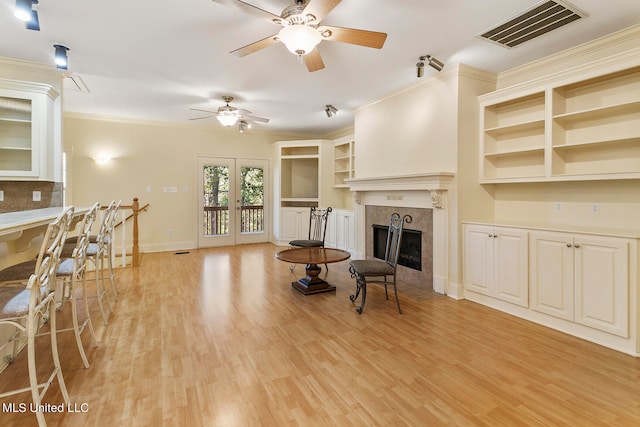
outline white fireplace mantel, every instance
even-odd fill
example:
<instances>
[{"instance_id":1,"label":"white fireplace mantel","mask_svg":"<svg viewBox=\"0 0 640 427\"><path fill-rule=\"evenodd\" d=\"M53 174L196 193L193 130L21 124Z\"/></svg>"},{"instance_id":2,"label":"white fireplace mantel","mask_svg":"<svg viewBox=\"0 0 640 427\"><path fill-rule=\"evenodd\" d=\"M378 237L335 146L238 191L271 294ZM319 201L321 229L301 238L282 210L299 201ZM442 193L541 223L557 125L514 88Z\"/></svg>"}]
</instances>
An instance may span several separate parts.
<instances>
[{"instance_id":1,"label":"white fireplace mantel","mask_svg":"<svg viewBox=\"0 0 640 427\"><path fill-rule=\"evenodd\" d=\"M356 205L356 256L364 257L365 233L365 206L370 205L379 205L399 207L429 208L434 209L433 224L433 288L440 293L452 294L448 285L448 260L447 256L450 246L449 217L451 213L448 204L449 193L453 190L454 173L447 172L359 178L345 180L353 194Z\"/></svg>"},{"instance_id":2,"label":"white fireplace mantel","mask_svg":"<svg viewBox=\"0 0 640 427\"><path fill-rule=\"evenodd\" d=\"M407 191L424 190L428 191L439 190L447 190L454 178L455 174L450 172L435 172L437 173L419 174L414 174L394 176L373 177L365 178L354 178L345 180L351 191L390 191L394 190Z\"/></svg>"}]
</instances>

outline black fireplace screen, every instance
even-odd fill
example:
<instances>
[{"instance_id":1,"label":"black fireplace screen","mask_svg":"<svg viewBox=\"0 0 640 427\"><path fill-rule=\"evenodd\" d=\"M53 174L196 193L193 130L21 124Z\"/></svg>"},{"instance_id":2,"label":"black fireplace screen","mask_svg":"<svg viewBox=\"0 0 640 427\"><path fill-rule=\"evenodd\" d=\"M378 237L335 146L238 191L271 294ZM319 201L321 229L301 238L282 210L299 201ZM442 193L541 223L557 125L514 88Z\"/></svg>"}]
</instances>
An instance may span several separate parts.
<instances>
[{"instance_id":1,"label":"black fireplace screen","mask_svg":"<svg viewBox=\"0 0 640 427\"><path fill-rule=\"evenodd\" d=\"M399 255L398 260L398 264L415 270L422 271L421 263L422 259L422 255L421 251L422 247L422 232L419 230L403 229ZM373 256L380 259L384 259L385 255L387 235L388 235L388 226L373 224Z\"/></svg>"}]
</instances>

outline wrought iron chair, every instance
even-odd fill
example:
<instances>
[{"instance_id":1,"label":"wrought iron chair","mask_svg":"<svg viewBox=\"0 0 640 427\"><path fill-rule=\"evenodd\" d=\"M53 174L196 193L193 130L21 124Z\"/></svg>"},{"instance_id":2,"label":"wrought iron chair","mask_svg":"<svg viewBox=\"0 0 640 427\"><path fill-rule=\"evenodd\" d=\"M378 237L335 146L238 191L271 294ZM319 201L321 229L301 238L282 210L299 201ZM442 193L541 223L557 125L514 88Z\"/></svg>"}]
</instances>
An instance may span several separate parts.
<instances>
[{"instance_id":1,"label":"wrought iron chair","mask_svg":"<svg viewBox=\"0 0 640 427\"><path fill-rule=\"evenodd\" d=\"M15 327L17 332L12 336L13 344L13 359L16 356L22 335L26 335L29 387L17 389L1 393L0 398L31 391L34 408L39 408L43 397L53 380L57 378L64 402L69 406L70 400L61 369L57 343L56 314L56 272L59 266L60 258L66 235L73 216L74 208L70 206L47 227L35 265L33 272L25 281L3 283L0 287L0 323ZM35 340L40 328L48 320L53 362L53 369L45 381L40 384L36 366L36 351ZM35 410L39 426L46 426L44 411Z\"/></svg>"},{"instance_id":2,"label":"wrought iron chair","mask_svg":"<svg viewBox=\"0 0 640 427\"><path fill-rule=\"evenodd\" d=\"M323 209L312 207L310 209L309 230L308 239L302 239L290 241L289 245L296 247L324 247L328 218L329 214L333 211L331 207ZM296 268L294 263L289 270L293 271ZM325 263L325 266L328 271L328 267Z\"/></svg>"},{"instance_id":3,"label":"wrought iron chair","mask_svg":"<svg viewBox=\"0 0 640 427\"><path fill-rule=\"evenodd\" d=\"M393 213L390 218L385 251L385 256L384 260L378 259L356 260L351 260L349 269L351 276L356 279L356 290L355 294L350 296L351 303L355 302L361 292L362 298L360 306L355 309L360 314L363 312L366 300L367 278L374 278L368 283L379 283L384 284L386 298L388 301L388 292L387 285L393 285L397 307L400 314L402 313L399 302L396 284L396 275L397 265L402 237L402 232L404 223L412 223L412 218L409 214L402 217L397 213ZM392 280L386 280L389 276Z\"/></svg>"}]
</instances>

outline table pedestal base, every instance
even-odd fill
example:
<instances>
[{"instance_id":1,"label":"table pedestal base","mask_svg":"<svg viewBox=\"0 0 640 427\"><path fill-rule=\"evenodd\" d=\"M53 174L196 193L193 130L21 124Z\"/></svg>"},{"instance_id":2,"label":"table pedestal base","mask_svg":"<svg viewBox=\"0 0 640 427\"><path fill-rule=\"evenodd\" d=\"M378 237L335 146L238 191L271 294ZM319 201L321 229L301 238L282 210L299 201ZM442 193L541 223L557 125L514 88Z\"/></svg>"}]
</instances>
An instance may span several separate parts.
<instances>
[{"instance_id":1,"label":"table pedestal base","mask_svg":"<svg viewBox=\"0 0 640 427\"><path fill-rule=\"evenodd\" d=\"M318 277L321 271L321 267L316 264L307 264L305 269L307 276L292 283L292 287L301 293L305 295L334 291L336 290L336 287L323 280Z\"/></svg>"}]
</instances>

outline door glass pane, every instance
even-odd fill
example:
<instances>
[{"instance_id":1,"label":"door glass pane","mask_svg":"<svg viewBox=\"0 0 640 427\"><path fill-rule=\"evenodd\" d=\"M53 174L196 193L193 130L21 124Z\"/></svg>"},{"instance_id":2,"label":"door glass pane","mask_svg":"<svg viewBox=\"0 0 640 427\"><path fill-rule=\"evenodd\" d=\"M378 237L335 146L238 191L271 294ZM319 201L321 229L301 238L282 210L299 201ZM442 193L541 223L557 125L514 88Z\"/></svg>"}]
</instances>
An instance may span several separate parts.
<instances>
[{"instance_id":1,"label":"door glass pane","mask_svg":"<svg viewBox=\"0 0 640 427\"><path fill-rule=\"evenodd\" d=\"M241 167L241 197L240 201L241 213L241 233L258 233L264 231L264 172L263 168L255 167Z\"/></svg>"},{"instance_id":2,"label":"door glass pane","mask_svg":"<svg viewBox=\"0 0 640 427\"><path fill-rule=\"evenodd\" d=\"M229 166L204 165L203 170L203 198L204 220L203 235L225 235L229 234Z\"/></svg>"}]
</instances>

